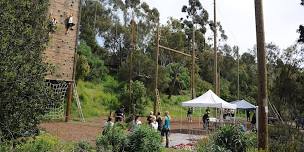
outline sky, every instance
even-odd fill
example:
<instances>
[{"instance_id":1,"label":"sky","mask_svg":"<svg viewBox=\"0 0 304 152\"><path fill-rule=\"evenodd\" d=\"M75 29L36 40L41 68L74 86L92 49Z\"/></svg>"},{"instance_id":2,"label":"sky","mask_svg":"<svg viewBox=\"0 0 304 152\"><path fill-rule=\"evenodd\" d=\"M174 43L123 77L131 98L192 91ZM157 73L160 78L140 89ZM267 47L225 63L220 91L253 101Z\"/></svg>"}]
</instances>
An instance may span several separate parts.
<instances>
[{"instance_id":1,"label":"sky","mask_svg":"<svg viewBox=\"0 0 304 152\"><path fill-rule=\"evenodd\" d=\"M299 35L296 31L300 24L304 24L304 6L300 6L300 0L263 0L264 14L264 22L266 43L273 42L281 48L283 49L295 43ZM254 0L217 0L217 20L220 21L228 37L227 43L231 45L236 45L240 47L240 52L244 52L252 48L256 42L255 27L255 21ZM178 19L185 16L181 12L182 6L188 4L188 0L142 0L151 6L157 8L160 13L160 20L162 24L166 23L170 16ZM213 20L213 0L200 0L204 8L208 10L209 18Z\"/></svg>"}]
</instances>

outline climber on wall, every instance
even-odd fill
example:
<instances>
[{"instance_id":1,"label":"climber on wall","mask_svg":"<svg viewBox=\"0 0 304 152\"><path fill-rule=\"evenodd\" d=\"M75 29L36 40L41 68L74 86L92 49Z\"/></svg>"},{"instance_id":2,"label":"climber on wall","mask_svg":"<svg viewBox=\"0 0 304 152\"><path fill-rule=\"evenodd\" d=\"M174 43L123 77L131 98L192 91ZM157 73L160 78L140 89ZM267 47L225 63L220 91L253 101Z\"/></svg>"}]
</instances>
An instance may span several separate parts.
<instances>
[{"instance_id":1,"label":"climber on wall","mask_svg":"<svg viewBox=\"0 0 304 152\"><path fill-rule=\"evenodd\" d=\"M57 27L57 21L55 17L50 18L52 17L50 17L49 22L49 31L53 33L56 31Z\"/></svg>"},{"instance_id":2,"label":"climber on wall","mask_svg":"<svg viewBox=\"0 0 304 152\"><path fill-rule=\"evenodd\" d=\"M67 19L66 30L65 34L68 34L69 29L72 30L74 29L72 27L76 25L73 23L73 14L71 14Z\"/></svg>"}]
</instances>

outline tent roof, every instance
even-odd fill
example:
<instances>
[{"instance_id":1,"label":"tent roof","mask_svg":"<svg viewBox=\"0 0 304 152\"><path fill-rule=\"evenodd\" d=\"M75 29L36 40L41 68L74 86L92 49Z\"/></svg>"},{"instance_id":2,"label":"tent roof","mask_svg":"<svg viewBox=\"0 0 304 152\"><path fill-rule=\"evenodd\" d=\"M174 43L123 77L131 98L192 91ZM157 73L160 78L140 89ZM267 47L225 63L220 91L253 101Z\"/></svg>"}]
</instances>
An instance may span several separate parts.
<instances>
[{"instance_id":1,"label":"tent roof","mask_svg":"<svg viewBox=\"0 0 304 152\"><path fill-rule=\"evenodd\" d=\"M236 109L236 105L232 104L229 103L225 101L219 97L214 93L210 90L207 91L207 92L200 96L196 98L189 101L183 102L182 101L182 106L189 107L210 107L219 108L232 109Z\"/></svg>"},{"instance_id":2,"label":"tent roof","mask_svg":"<svg viewBox=\"0 0 304 152\"><path fill-rule=\"evenodd\" d=\"M231 102L231 103L236 105L237 107L237 109L255 109L256 107L256 106L244 100L238 100Z\"/></svg>"}]
</instances>

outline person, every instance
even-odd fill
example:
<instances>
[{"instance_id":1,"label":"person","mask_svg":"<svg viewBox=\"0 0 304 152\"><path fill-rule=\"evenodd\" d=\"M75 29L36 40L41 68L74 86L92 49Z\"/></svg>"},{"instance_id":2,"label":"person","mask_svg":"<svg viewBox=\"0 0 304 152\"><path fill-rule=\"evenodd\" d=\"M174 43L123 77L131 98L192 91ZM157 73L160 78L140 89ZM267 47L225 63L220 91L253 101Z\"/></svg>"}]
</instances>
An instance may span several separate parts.
<instances>
[{"instance_id":1,"label":"person","mask_svg":"<svg viewBox=\"0 0 304 152\"><path fill-rule=\"evenodd\" d=\"M156 121L156 116L152 116L152 122L150 124L151 128L153 128L156 132L158 128L158 123Z\"/></svg>"},{"instance_id":2,"label":"person","mask_svg":"<svg viewBox=\"0 0 304 152\"><path fill-rule=\"evenodd\" d=\"M192 122L192 121L193 107L189 107L191 108L188 108L187 115L188 121L191 122Z\"/></svg>"},{"instance_id":3,"label":"person","mask_svg":"<svg viewBox=\"0 0 304 152\"><path fill-rule=\"evenodd\" d=\"M50 18L49 25L50 32L54 33L56 31L57 25L57 21L55 17L54 16L51 20Z\"/></svg>"},{"instance_id":4,"label":"person","mask_svg":"<svg viewBox=\"0 0 304 152\"><path fill-rule=\"evenodd\" d=\"M124 117L124 107L120 108L115 111L115 122L119 122L123 121Z\"/></svg>"},{"instance_id":5,"label":"person","mask_svg":"<svg viewBox=\"0 0 304 152\"><path fill-rule=\"evenodd\" d=\"M246 115L248 123L250 120L250 110L246 110Z\"/></svg>"},{"instance_id":6,"label":"person","mask_svg":"<svg viewBox=\"0 0 304 152\"><path fill-rule=\"evenodd\" d=\"M141 125L143 123L139 120L139 116L137 116L139 115L135 116L134 121L133 119L130 131L132 131Z\"/></svg>"},{"instance_id":7,"label":"person","mask_svg":"<svg viewBox=\"0 0 304 152\"><path fill-rule=\"evenodd\" d=\"M156 120L158 124L158 131L160 131L161 133L162 129L162 119L160 111L159 113L158 111Z\"/></svg>"},{"instance_id":8,"label":"person","mask_svg":"<svg viewBox=\"0 0 304 152\"><path fill-rule=\"evenodd\" d=\"M147 116L147 121L149 125L152 123L152 118L154 115L153 116L153 111L150 111L150 113L148 117Z\"/></svg>"},{"instance_id":9,"label":"person","mask_svg":"<svg viewBox=\"0 0 304 152\"><path fill-rule=\"evenodd\" d=\"M104 123L103 130L102 134L105 134L110 128L114 126L114 122L113 124L112 119L111 117L108 117L108 120Z\"/></svg>"},{"instance_id":10,"label":"person","mask_svg":"<svg viewBox=\"0 0 304 152\"><path fill-rule=\"evenodd\" d=\"M170 147L169 146L169 140L170 126L171 128L170 123L170 119L171 119L169 115L169 113L167 110L165 113L165 119L162 131L162 136L165 136L166 140L166 148Z\"/></svg>"},{"instance_id":11,"label":"person","mask_svg":"<svg viewBox=\"0 0 304 152\"><path fill-rule=\"evenodd\" d=\"M254 112L252 117L251 124L251 129L254 130L255 130L256 120L256 113Z\"/></svg>"},{"instance_id":12,"label":"person","mask_svg":"<svg viewBox=\"0 0 304 152\"><path fill-rule=\"evenodd\" d=\"M209 112L207 111L203 116L202 120L203 118L203 125L205 129L208 129L209 121Z\"/></svg>"},{"instance_id":13,"label":"person","mask_svg":"<svg viewBox=\"0 0 304 152\"><path fill-rule=\"evenodd\" d=\"M65 34L67 34L69 29L72 30L74 29L72 27L76 25L73 23L73 14L69 14L71 15L67 18L66 30Z\"/></svg>"}]
</instances>

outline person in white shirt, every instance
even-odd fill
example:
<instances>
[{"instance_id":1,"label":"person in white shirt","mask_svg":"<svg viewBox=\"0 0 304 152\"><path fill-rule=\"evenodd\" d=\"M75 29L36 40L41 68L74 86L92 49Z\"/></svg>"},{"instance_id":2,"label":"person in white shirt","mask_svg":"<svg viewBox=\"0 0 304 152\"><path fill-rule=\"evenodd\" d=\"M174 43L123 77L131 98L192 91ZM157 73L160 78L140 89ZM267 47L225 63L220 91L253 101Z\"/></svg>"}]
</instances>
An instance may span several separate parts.
<instances>
[{"instance_id":1,"label":"person in white shirt","mask_svg":"<svg viewBox=\"0 0 304 152\"><path fill-rule=\"evenodd\" d=\"M104 124L102 134L104 134L114 126L114 122L113 124L112 119L111 117L108 117L108 119Z\"/></svg>"},{"instance_id":2,"label":"person in white shirt","mask_svg":"<svg viewBox=\"0 0 304 152\"><path fill-rule=\"evenodd\" d=\"M158 123L156 121L156 117L154 116L152 116L152 123L151 121L150 125L156 132L158 128Z\"/></svg>"},{"instance_id":3,"label":"person in white shirt","mask_svg":"<svg viewBox=\"0 0 304 152\"><path fill-rule=\"evenodd\" d=\"M131 126L130 131L133 131L141 125L143 123L139 120L139 116L135 116L135 118L132 122Z\"/></svg>"},{"instance_id":4,"label":"person in white shirt","mask_svg":"<svg viewBox=\"0 0 304 152\"><path fill-rule=\"evenodd\" d=\"M73 23L73 14L71 14L67 19L66 30L65 34L67 34L69 29L72 30L74 29L72 27L76 25Z\"/></svg>"}]
</instances>

